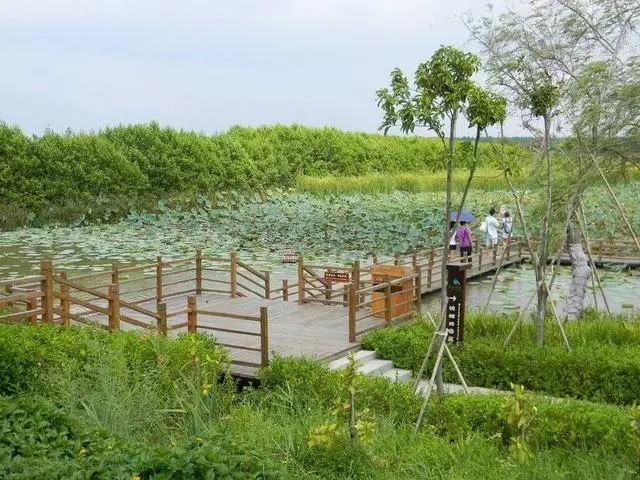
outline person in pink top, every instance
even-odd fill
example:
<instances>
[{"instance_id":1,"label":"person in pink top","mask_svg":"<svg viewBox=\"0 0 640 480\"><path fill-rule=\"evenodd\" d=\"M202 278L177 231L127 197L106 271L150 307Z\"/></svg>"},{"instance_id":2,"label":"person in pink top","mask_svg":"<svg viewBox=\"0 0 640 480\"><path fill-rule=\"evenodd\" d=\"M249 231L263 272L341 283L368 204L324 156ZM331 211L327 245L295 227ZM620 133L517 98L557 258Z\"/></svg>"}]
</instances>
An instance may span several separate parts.
<instances>
[{"instance_id":1,"label":"person in pink top","mask_svg":"<svg viewBox=\"0 0 640 480\"><path fill-rule=\"evenodd\" d=\"M471 263L472 246L473 242L471 230L469 228L466 221L460 221L460 225L456 231L455 237L460 253L461 257L467 257L466 261Z\"/></svg>"}]
</instances>

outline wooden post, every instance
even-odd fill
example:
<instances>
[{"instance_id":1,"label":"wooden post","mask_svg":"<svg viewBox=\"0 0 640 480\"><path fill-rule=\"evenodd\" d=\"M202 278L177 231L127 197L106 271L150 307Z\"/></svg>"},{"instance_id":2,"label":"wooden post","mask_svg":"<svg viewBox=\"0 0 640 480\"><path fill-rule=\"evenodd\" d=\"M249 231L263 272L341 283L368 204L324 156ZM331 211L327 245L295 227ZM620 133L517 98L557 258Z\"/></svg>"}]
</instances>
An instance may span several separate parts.
<instances>
[{"instance_id":1,"label":"wooden post","mask_svg":"<svg viewBox=\"0 0 640 480\"><path fill-rule=\"evenodd\" d=\"M110 284L108 287L108 308L109 316L108 321L109 325L109 329L113 331L116 330L116 331L120 329L120 309L119 288L119 284Z\"/></svg>"},{"instance_id":2,"label":"wooden post","mask_svg":"<svg viewBox=\"0 0 640 480\"><path fill-rule=\"evenodd\" d=\"M348 334L350 343L355 343L356 339L356 287L352 282L349 286L348 305Z\"/></svg>"},{"instance_id":3,"label":"wooden post","mask_svg":"<svg viewBox=\"0 0 640 480\"><path fill-rule=\"evenodd\" d=\"M415 272L416 267L417 269L418 263L418 256L417 252L414 252L412 255L412 265Z\"/></svg>"},{"instance_id":4,"label":"wooden post","mask_svg":"<svg viewBox=\"0 0 640 480\"><path fill-rule=\"evenodd\" d=\"M520 238L518 241L518 253L519 261L523 260L522 259L522 256L523 242Z\"/></svg>"},{"instance_id":5,"label":"wooden post","mask_svg":"<svg viewBox=\"0 0 640 480\"><path fill-rule=\"evenodd\" d=\"M197 333L197 297L193 295L187 297L187 323L188 323L187 327L189 333Z\"/></svg>"},{"instance_id":6,"label":"wooden post","mask_svg":"<svg viewBox=\"0 0 640 480\"><path fill-rule=\"evenodd\" d=\"M62 284L60 286L60 297L61 295L60 303L60 307L61 313L60 315L61 319L61 323L65 326L69 326L70 322L70 308L69 293L69 289L68 285ZM60 276L63 280L67 280L67 272L61 272Z\"/></svg>"},{"instance_id":7,"label":"wooden post","mask_svg":"<svg viewBox=\"0 0 640 480\"><path fill-rule=\"evenodd\" d=\"M195 284L196 294L198 295L202 293L203 271L203 266L202 249L198 248L196 251L196 256L195 273L196 277L195 280Z\"/></svg>"},{"instance_id":8,"label":"wooden post","mask_svg":"<svg viewBox=\"0 0 640 480\"><path fill-rule=\"evenodd\" d=\"M483 250L481 246L478 251L478 271L480 272L482 269L482 256Z\"/></svg>"},{"instance_id":9,"label":"wooden post","mask_svg":"<svg viewBox=\"0 0 640 480\"><path fill-rule=\"evenodd\" d=\"M265 279L265 299L270 299L271 290L270 283L270 272L268 271L264 271Z\"/></svg>"},{"instance_id":10,"label":"wooden post","mask_svg":"<svg viewBox=\"0 0 640 480\"><path fill-rule=\"evenodd\" d=\"M421 308L422 290L421 267L416 265L415 270L416 277L415 278L415 286L416 294L415 305L417 313L421 315Z\"/></svg>"},{"instance_id":11,"label":"wooden post","mask_svg":"<svg viewBox=\"0 0 640 480\"><path fill-rule=\"evenodd\" d=\"M167 335L167 307L165 302L161 302L157 304L158 317L157 315L157 329L159 333L165 336Z\"/></svg>"},{"instance_id":12,"label":"wooden post","mask_svg":"<svg viewBox=\"0 0 640 480\"><path fill-rule=\"evenodd\" d=\"M304 265L304 261L301 253L298 257L298 303L303 305L305 302L305 292Z\"/></svg>"},{"instance_id":13,"label":"wooden post","mask_svg":"<svg viewBox=\"0 0 640 480\"><path fill-rule=\"evenodd\" d=\"M53 323L53 297L54 293L53 288L53 262L50 260L45 260L41 262L41 274L44 278L41 282L41 290L43 294L42 303L43 312L42 315L42 321L46 323Z\"/></svg>"},{"instance_id":14,"label":"wooden post","mask_svg":"<svg viewBox=\"0 0 640 480\"><path fill-rule=\"evenodd\" d=\"M507 260L510 260L511 256L511 243L510 238L506 240L506 256Z\"/></svg>"},{"instance_id":15,"label":"wooden post","mask_svg":"<svg viewBox=\"0 0 640 480\"><path fill-rule=\"evenodd\" d=\"M394 265L398 266L399 264L399 254L395 253L397 254L394 254Z\"/></svg>"},{"instance_id":16,"label":"wooden post","mask_svg":"<svg viewBox=\"0 0 640 480\"><path fill-rule=\"evenodd\" d=\"M36 297L32 297L27 300L27 309L30 310L35 310L38 308L37 305L37 299ZM29 324L34 325L38 324L37 323L37 316L35 315L30 315L28 318Z\"/></svg>"},{"instance_id":17,"label":"wooden post","mask_svg":"<svg viewBox=\"0 0 640 480\"><path fill-rule=\"evenodd\" d=\"M119 263L117 262L113 262L112 264L111 283L114 284L118 284L119 282Z\"/></svg>"},{"instance_id":18,"label":"wooden post","mask_svg":"<svg viewBox=\"0 0 640 480\"><path fill-rule=\"evenodd\" d=\"M332 294L333 285L331 281L327 281L326 285L325 286L324 291L325 299L330 301Z\"/></svg>"},{"instance_id":19,"label":"wooden post","mask_svg":"<svg viewBox=\"0 0 640 480\"><path fill-rule=\"evenodd\" d=\"M282 282L282 291L283 301L287 302L288 300L289 295L288 286L288 279L283 279Z\"/></svg>"},{"instance_id":20,"label":"wooden post","mask_svg":"<svg viewBox=\"0 0 640 480\"><path fill-rule=\"evenodd\" d=\"M237 296L237 256L236 252L231 252L230 257L230 294L233 299Z\"/></svg>"},{"instance_id":21,"label":"wooden post","mask_svg":"<svg viewBox=\"0 0 640 480\"><path fill-rule=\"evenodd\" d=\"M159 303L163 301L163 268L162 257L158 255L157 259L156 270L156 302Z\"/></svg>"},{"instance_id":22,"label":"wooden post","mask_svg":"<svg viewBox=\"0 0 640 480\"><path fill-rule=\"evenodd\" d=\"M373 256L372 261L373 264L377 264L378 262L378 258L377 256Z\"/></svg>"},{"instance_id":23,"label":"wooden post","mask_svg":"<svg viewBox=\"0 0 640 480\"><path fill-rule=\"evenodd\" d=\"M352 261L352 282L355 286L357 292L360 288L361 284L361 269L359 260ZM357 299L357 303L362 303L364 300L362 296ZM356 306L356 311L358 308Z\"/></svg>"},{"instance_id":24,"label":"wooden post","mask_svg":"<svg viewBox=\"0 0 640 480\"><path fill-rule=\"evenodd\" d=\"M269 362L269 352L268 329L268 307L260 307L260 336L261 344L260 348L261 350L261 365L263 368L268 366Z\"/></svg>"},{"instance_id":25,"label":"wooden post","mask_svg":"<svg viewBox=\"0 0 640 480\"><path fill-rule=\"evenodd\" d=\"M492 258L492 262L494 266L497 264L497 249L498 249L497 245L493 247Z\"/></svg>"},{"instance_id":26,"label":"wooden post","mask_svg":"<svg viewBox=\"0 0 640 480\"><path fill-rule=\"evenodd\" d=\"M343 287L343 298L344 306L348 306L349 298L349 286L348 284L344 284Z\"/></svg>"},{"instance_id":27,"label":"wooden post","mask_svg":"<svg viewBox=\"0 0 640 480\"><path fill-rule=\"evenodd\" d=\"M432 277L434 262L434 249L432 248L429 253L428 267L427 274L427 287L431 289L432 283Z\"/></svg>"},{"instance_id":28,"label":"wooden post","mask_svg":"<svg viewBox=\"0 0 640 480\"><path fill-rule=\"evenodd\" d=\"M390 278L388 275L384 275L385 291L385 321L388 325L391 321L392 317L391 313L392 313L391 291Z\"/></svg>"}]
</instances>

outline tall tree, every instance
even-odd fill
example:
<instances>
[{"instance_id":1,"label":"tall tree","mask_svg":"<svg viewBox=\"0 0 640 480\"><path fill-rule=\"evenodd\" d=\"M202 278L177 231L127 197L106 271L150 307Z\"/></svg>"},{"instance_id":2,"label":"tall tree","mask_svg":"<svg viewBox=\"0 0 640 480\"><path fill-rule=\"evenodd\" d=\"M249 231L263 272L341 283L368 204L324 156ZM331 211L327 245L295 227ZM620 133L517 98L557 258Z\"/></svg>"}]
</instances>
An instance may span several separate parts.
<instances>
[{"instance_id":1,"label":"tall tree","mask_svg":"<svg viewBox=\"0 0 640 480\"><path fill-rule=\"evenodd\" d=\"M545 282L547 260L552 246L561 247L566 240L566 232L592 172L614 167L618 158L623 166L628 164L637 141L640 122L639 108L627 108L640 98L640 58L637 54L639 44L640 4L635 0L533 0L518 4L501 15L470 19L467 23L474 39L479 42L491 82L520 107L524 125L540 138L540 161L545 173L546 199L540 218L541 243L537 251L531 253L536 260L536 275L538 283L538 315L537 342L541 345L548 292ZM554 142L555 154L552 161L551 138L553 131L569 136L569 141ZM538 128L537 118L541 119L543 128Z\"/></svg>"},{"instance_id":2,"label":"tall tree","mask_svg":"<svg viewBox=\"0 0 640 480\"><path fill-rule=\"evenodd\" d=\"M418 65L412 87L403 71L397 68L392 71L390 88L383 88L377 91L378 105L385 111L380 129L386 133L392 126L398 125L404 133L412 133L417 128L426 128L434 132L442 142L443 152L446 165L446 192L445 215L443 219L443 243L444 251L448 250L449 236L449 220L451 213L452 174L455 149L456 128L459 117L465 110L470 93L477 87L470 78L478 71L480 59L475 55L450 46L441 46L429 60ZM442 259L441 298L442 306L446 305L447 300L446 287L446 270L447 256L443 254ZM448 142L444 124L448 122Z\"/></svg>"}]
</instances>

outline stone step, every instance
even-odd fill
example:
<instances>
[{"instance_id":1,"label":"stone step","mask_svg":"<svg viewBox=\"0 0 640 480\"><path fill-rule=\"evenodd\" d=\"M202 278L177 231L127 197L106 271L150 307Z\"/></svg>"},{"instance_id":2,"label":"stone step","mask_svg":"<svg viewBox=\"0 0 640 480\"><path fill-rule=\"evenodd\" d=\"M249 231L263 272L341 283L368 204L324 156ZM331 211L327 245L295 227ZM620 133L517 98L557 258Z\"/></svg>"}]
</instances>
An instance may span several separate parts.
<instances>
[{"instance_id":1,"label":"stone step","mask_svg":"<svg viewBox=\"0 0 640 480\"><path fill-rule=\"evenodd\" d=\"M392 368L384 373L380 376L387 378L392 381L396 383L407 383L411 380L412 376L412 371L410 370L396 368Z\"/></svg>"},{"instance_id":2,"label":"stone step","mask_svg":"<svg viewBox=\"0 0 640 480\"><path fill-rule=\"evenodd\" d=\"M484 394L509 393L508 392L480 387L468 387L469 393L472 394ZM450 394L456 393L460 393L464 392L464 387L460 384L455 384L445 383L444 386L445 393ZM418 394L424 395L428 386L430 382L429 380L421 380L418 384ZM432 389L432 394L436 393L436 389L435 384Z\"/></svg>"},{"instance_id":3,"label":"stone step","mask_svg":"<svg viewBox=\"0 0 640 480\"><path fill-rule=\"evenodd\" d=\"M361 364L358 368L358 372L366 376L379 376L392 369L393 367L393 362L389 360L373 359L374 360L369 360Z\"/></svg>"},{"instance_id":4,"label":"stone step","mask_svg":"<svg viewBox=\"0 0 640 480\"><path fill-rule=\"evenodd\" d=\"M356 361L360 363L361 365L367 362L376 358L376 354L375 351L364 350L360 350L354 353ZM348 364L348 357L346 356L335 360L329 363L328 366L330 370L336 370L345 368Z\"/></svg>"}]
</instances>

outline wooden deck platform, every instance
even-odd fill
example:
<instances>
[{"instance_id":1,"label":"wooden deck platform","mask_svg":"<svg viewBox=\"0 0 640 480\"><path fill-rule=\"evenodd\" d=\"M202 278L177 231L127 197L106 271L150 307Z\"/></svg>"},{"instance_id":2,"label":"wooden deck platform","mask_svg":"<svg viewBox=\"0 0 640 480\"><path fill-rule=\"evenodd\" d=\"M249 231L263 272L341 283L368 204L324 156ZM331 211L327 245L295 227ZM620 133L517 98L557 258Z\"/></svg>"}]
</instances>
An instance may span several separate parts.
<instances>
[{"instance_id":1,"label":"wooden deck platform","mask_svg":"<svg viewBox=\"0 0 640 480\"><path fill-rule=\"evenodd\" d=\"M440 290L442 248L393 257L385 262L355 262L350 265L312 265L298 257L297 273L277 278L268 272L261 272L243 262L233 253L228 257L204 257L199 250L195 257L168 261L159 260L151 264L122 268L114 263L111 270L72 276L69 272L56 271L50 261L44 261L40 276L0 281L0 286L7 289L6 295L0 297L0 306L9 305L16 312L0 316L0 321L25 320L29 323L43 322L67 325L74 323L97 325L106 329L143 329L173 335L183 332L206 332L215 336L219 344L229 349L233 374L252 377L275 356L308 356L327 362L360 348L359 342L363 334L371 330L407 320L421 307L422 295ZM520 242L492 249L477 248L471 258L472 268L467 271L468 278L478 277L521 261L525 254ZM392 278L374 273L382 266L404 267L402 277Z\"/></svg>"}]
</instances>

